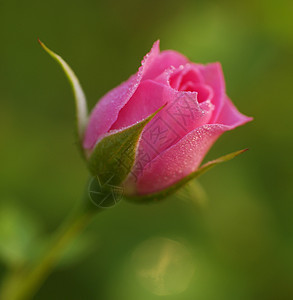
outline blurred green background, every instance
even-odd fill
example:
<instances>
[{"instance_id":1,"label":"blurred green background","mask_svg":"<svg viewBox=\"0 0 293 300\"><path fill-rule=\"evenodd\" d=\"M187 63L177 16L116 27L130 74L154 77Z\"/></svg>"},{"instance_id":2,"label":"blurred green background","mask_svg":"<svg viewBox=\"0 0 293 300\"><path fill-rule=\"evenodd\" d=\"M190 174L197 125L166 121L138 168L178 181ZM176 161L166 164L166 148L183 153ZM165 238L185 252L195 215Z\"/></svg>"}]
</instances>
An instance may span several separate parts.
<instances>
[{"instance_id":1,"label":"blurred green background","mask_svg":"<svg viewBox=\"0 0 293 300\"><path fill-rule=\"evenodd\" d=\"M60 68L38 45L37 37L66 59L79 77L87 96L91 109L102 95L136 71L142 58L156 39L161 38L161 49L174 49L185 54L193 61L203 63L221 61L225 74L228 94L242 112L255 118L253 122L224 135L209 153L207 160L248 146L250 151L230 162L214 169L198 180L203 188L204 204L193 195L190 202L183 194L156 205L138 206L124 202L98 216L75 246L38 292L35 300L58 299L140 300L161 299L237 300L258 299L293 299L293 160L292 92L293 70L293 2L289 0L269 1L171 1L155 0L93 1L58 0L44 1L0 1L0 125L1 129L0 206L0 275L33 254L46 235L52 232L64 218L82 195L87 178L87 172L74 144L74 108L71 90Z\"/></svg>"}]
</instances>

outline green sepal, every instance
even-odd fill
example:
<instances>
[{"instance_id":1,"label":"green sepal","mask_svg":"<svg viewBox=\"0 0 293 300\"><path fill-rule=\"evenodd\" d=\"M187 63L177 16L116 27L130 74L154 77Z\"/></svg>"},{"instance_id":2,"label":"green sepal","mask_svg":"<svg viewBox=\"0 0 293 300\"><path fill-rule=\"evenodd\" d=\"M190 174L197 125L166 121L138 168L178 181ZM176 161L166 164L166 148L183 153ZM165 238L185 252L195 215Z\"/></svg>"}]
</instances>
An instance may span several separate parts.
<instances>
[{"instance_id":1,"label":"green sepal","mask_svg":"<svg viewBox=\"0 0 293 300\"><path fill-rule=\"evenodd\" d=\"M92 175L97 177L103 186L103 184L119 186L126 178L130 172L135 162L137 146L142 132L144 128L164 106L163 106L145 119L123 130L109 134L102 138L96 145L88 160L89 169Z\"/></svg>"},{"instance_id":2,"label":"green sepal","mask_svg":"<svg viewBox=\"0 0 293 300\"><path fill-rule=\"evenodd\" d=\"M165 189L161 191L154 193L143 195L133 195L135 196L126 195L123 197L127 200L132 201L138 203L149 203L160 200L167 197L171 195L177 191L186 184L193 179L197 178L206 172L210 169L219 164L230 160L248 150L249 149L243 149L245 150L240 150L221 157L217 159L211 161L203 165L198 169L194 172L191 173L176 183Z\"/></svg>"},{"instance_id":3,"label":"green sepal","mask_svg":"<svg viewBox=\"0 0 293 300\"><path fill-rule=\"evenodd\" d=\"M65 61L59 55L55 53L51 50L43 43L38 39L38 41L44 50L55 60L56 60L63 70L70 83L74 94L76 111L76 131L78 139L78 145L83 155L85 156L84 150L82 144L83 139L85 130L87 125L88 116L88 112L86 98L80 83L77 77L73 71Z\"/></svg>"}]
</instances>

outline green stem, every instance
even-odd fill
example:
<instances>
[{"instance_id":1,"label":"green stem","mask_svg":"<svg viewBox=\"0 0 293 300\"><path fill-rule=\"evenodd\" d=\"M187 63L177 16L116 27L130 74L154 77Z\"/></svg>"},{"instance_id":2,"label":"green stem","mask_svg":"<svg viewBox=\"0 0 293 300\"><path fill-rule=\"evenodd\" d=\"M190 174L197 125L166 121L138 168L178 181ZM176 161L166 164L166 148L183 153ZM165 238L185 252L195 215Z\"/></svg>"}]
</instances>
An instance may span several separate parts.
<instances>
[{"instance_id":1,"label":"green stem","mask_svg":"<svg viewBox=\"0 0 293 300\"><path fill-rule=\"evenodd\" d=\"M32 299L32 298L49 275L56 265L61 257L65 249L69 244L87 225L92 218L97 212L95 209L83 209L82 211L72 217L60 227L53 239L47 251L34 265L34 266L28 269L20 270L18 272L14 272L8 276L4 283L2 290L0 293L0 299L11 300L23 300Z\"/></svg>"}]
</instances>

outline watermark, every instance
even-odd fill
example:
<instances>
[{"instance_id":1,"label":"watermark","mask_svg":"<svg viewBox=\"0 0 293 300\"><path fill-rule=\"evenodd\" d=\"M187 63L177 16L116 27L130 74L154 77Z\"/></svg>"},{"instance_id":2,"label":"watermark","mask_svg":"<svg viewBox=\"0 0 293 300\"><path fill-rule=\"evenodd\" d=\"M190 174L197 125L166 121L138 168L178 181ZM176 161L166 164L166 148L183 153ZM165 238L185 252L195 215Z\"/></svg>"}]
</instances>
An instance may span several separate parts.
<instances>
[{"instance_id":1,"label":"watermark","mask_svg":"<svg viewBox=\"0 0 293 300\"><path fill-rule=\"evenodd\" d=\"M123 187L114 185L111 184L111 181L114 176L114 175L109 173L105 177L105 173L103 177L100 176L92 177L88 186L88 194L91 201L94 205L100 208L108 208L112 207L116 205L120 202L123 197L123 193L124 191ZM102 179L100 178L106 178L108 179L102 181Z\"/></svg>"}]
</instances>

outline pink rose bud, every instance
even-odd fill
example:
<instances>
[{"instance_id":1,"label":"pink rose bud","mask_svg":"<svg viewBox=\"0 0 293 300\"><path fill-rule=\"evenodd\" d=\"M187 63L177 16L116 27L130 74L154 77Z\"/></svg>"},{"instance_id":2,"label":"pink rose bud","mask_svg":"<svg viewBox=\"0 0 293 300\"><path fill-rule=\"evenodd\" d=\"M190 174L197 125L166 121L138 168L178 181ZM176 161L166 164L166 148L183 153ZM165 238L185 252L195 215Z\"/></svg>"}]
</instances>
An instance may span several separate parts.
<instances>
[{"instance_id":1,"label":"pink rose bud","mask_svg":"<svg viewBox=\"0 0 293 300\"><path fill-rule=\"evenodd\" d=\"M171 187L199 169L199 165L210 148L220 135L239 126L253 119L240 113L228 97L225 90L225 81L220 63L213 63L205 65L190 62L186 57L176 51L168 50L160 52L159 47L159 41L157 41L142 62L138 72L120 85L109 92L97 103L91 114L84 133L83 148L89 156L101 142L113 134L121 132L157 112L142 128L135 155L135 160L127 174L124 184L127 195L146 195L156 193ZM123 160L129 153L125 151ZM124 168L123 163L119 167Z\"/></svg>"},{"instance_id":2,"label":"pink rose bud","mask_svg":"<svg viewBox=\"0 0 293 300\"><path fill-rule=\"evenodd\" d=\"M122 84L106 94L98 103L88 119L86 98L78 79L71 68L62 58L47 47L39 40L43 49L59 63L70 82L74 93L76 110L76 131L78 139L78 145L91 173L94 177L89 191L96 195L98 202L104 201L103 195L116 203L116 194L121 196L123 192L127 199L143 201L156 200L167 196L216 165L231 159L246 150L238 151L224 156L200 166L201 162L209 149L221 134L253 119L240 113L225 93L225 83L220 63L204 65L189 62L187 58L180 54L171 50L160 52L159 47L159 41L155 42L150 52L146 55L138 72Z\"/></svg>"}]
</instances>

